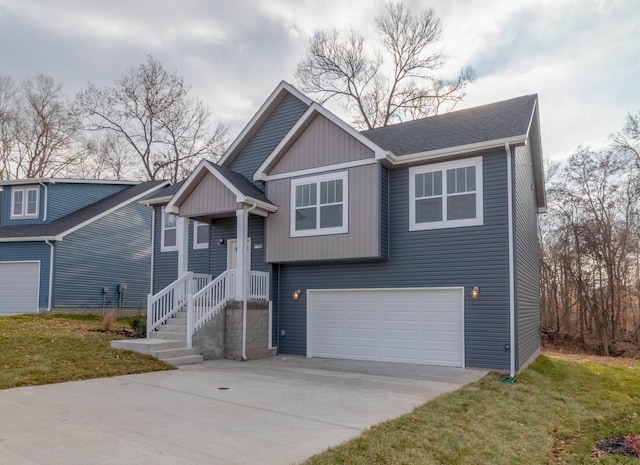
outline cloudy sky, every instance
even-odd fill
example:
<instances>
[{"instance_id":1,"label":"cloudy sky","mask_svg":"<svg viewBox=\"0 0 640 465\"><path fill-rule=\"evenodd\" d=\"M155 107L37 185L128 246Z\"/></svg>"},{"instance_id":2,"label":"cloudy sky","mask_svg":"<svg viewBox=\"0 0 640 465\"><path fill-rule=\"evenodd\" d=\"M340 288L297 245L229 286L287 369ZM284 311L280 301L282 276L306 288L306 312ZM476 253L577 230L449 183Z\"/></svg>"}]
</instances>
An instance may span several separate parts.
<instances>
[{"instance_id":1,"label":"cloudy sky","mask_svg":"<svg viewBox=\"0 0 640 465\"><path fill-rule=\"evenodd\" d=\"M99 86L109 85L127 69L140 65L150 55L185 78L195 96L209 104L216 116L228 122L235 136L281 79L294 83L295 65L303 56L308 36L320 28L355 29L373 38L372 21L385 1L374 0L132 0L0 0L0 73L19 81L40 72L63 82L65 91L70 97L91 82ZM447 70L453 73L468 64L476 70L477 79L469 88L462 108L532 93L539 93L545 158L562 159L579 145L605 146L609 134L622 128L627 114L640 111L640 0L405 0L405 5L415 10L431 6L442 19L444 33L438 46L449 56ZM338 107L329 107L341 116Z\"/></svg>"}]
</instances>

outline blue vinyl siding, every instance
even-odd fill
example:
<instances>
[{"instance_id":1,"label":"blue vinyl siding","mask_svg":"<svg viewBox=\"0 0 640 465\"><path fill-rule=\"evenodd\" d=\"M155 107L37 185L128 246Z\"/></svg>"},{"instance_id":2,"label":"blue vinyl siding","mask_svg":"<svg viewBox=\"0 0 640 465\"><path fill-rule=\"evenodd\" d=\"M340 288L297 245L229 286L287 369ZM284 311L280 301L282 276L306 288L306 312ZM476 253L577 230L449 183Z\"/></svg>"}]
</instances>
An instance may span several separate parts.
<instances>
[{"instance_id":1,"label":"blue vinyl siding","mask_svg":"<svg viewBox=\"0 0 640 465\"><path fill-rule=\"evenodd\" d=\"M252 138L230 163L227 167L245 176L248 180L253 180L253 175L257 169L307 109L307 105L296 97L290 94L287 94L264 123L260 127ZM263 189L263 182L254 182L259 188Z\"/></svg>"},{"instance_id":2,"label":"blue vinyl siding","mask_svg":"<svg viewBox=\"0 0 640 465\"><path fill-rule=\"evenodd\" d=\"M517 354L516 366L519 370L540 347L540 251L537 227L537 209L532 168L532 162L529 147L520 147L515 149L515 161L513 165L515 184L514 194L515 198L515 290Z\"/></svg>"},{"instance_id":3,"label":"blue vinyl siding","mask_svg":"<svg viewBox=\"0 0 640 465\"><path fill-rule=\"evenodd\" d=\"M48 184L48 209L46 222L48 223L116 193L126 188L130 187L130 185L117 184L113 185L109 184L56 183L54 184Z\"/></svg>"},{"instance_id":4,"label":"blue vinyl siding","mask_svg":"<svg viewBox=\"0 0 640 465\"><path fill-rule=\"evenodd\" d=\"M153 251L154 255L153 262L153 271L154 275L153 284L153 293L155 294L177 279L177 271L178 255L177 251L165 252L161 252L161 244L162 206L154 206L154 238Z\"/></svg>"},{"instance_id":5,"label":"blue vinyl siding","mask_svg":"<svg viewBox=\"0 0 640 465\"><path fill-rule=\"evenodd\" d=\"M295 300L291 297L294 289L388 288L465 286L465 336L466 366L502 369L509 368L509 351L504 349L510 338L509 315L509 285L507 167L504 152L484 156L484 225L469 227L422 231L409 231L408 167L389 171L389 259L384 261L366 263L306 265L273 265L281 273L274 279L279 285L274 294L274 326L286 331L286 337L276 335L280 353L306 355L306 299ZM477 299L470 298L470 288L480 286L482 296Z\"/></svg>"},{"instance_id":6,"label":"blue vinyl siding","mask_svg":"<svg viewBox=\"0 0 640 465\"><path fill-rule=\"evenodd\" d=\"M193 246L194 231L195 223L192 221L189 222L189 239L188 246L189 250L188 265L188 270L197 273L209 274L209 256L212 245L211 240L211 229L210 227L209 242L209 247L201 249L194 249Z\"/></svg>"},{"instance_id":7,"label":"blue vinyl siding","mask_svg":"<svg viewBox=\"0 0 640 465\"><path fill-rule=\"evenodd\" d=\"M55 285L54 307L103 307L103 287L108 287L108 293L104 295L106 307L118 307L118 285L122 283L128 284L122 307L145 309L150 277L150 262L151 242L150 238L151 210L137 202L133 202L109 214L70 234L56 244Z\"/></svg>"},{"instance_id":8,"label":"blue vinyl siding","mask_svg":"<svg viewBox=\"0 0 640 465\"><path fill-rule=\"evenodd\" d=\"M6 194L0 197L0 207L2 210L2 214L0 214L0 225L12 225L35 224L41 223L43 213L44 199L44 188L36 183L37 184L32 185L4 186L4 193ZM12 198L11 191L12 188L23 189L26 187L39 187L38 208L38 218L22 219L11 219Z\"/></svg>"},{"instance_id":9,"label":"blue vinyl siding","mask_svg":"<svg viewBox=\"0 0 640 465\"><path fill-rule=\"evenodd\" d=\"M50 264L50 248L45 242L11 242L7 243L0 243L0 262L7 261L40 261L39 303L41 309L48 307L49 278Z\"/></svg>"}]
</instances>

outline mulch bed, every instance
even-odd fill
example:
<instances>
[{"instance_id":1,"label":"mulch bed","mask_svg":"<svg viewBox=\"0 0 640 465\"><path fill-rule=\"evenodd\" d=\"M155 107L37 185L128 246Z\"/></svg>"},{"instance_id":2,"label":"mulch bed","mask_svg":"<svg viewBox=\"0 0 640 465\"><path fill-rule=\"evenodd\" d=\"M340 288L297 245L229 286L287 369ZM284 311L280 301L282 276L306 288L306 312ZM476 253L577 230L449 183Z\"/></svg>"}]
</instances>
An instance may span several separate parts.
<instances>
[{"instance_id":1,"label":"mulch bed","mask_svg":"<svg viewBox=\"0 0 640 465\"><path fill-rule=\"evenodd\" d=\"M616 438L611 438L600 441L595 444L596 450L605 453L622 456L633 457L637 458L639 457L634 451L629 448L625 446L625 437L614 437Z\"/></svg>"}]
</instances>

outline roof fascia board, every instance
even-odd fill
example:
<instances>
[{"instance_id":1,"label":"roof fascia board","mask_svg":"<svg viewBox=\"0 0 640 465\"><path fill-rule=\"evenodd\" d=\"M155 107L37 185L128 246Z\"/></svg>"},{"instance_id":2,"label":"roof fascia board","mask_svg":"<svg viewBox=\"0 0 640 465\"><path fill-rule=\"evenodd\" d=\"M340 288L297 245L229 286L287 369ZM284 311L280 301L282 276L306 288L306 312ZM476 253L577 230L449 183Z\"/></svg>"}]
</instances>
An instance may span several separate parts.
<instances>
[{"instance_id":1,"label":"roof fascia board","mask_svg":"<svg viewBox=\"0 0 640 465\"><path fill-rule=\"evenodd\" d=\"M29 236L25 237L18 237L4 238L0 238L0 243L11 242L36 242L50 240L48 241L53 241L57 240L56 236Z\"/></svg>"},{"instance_id":2,"label":"roof fascia board","mask_svg":"<svg viewBox=\"0 0 640 465\"><path fill-rule=\"evenodd\" d=\"M359 160L337 164L318 167L272 175L266 175L260 180L267 181L272 181L276 180L322 173L356 167L379 163L379 160L375 159L365 159L363 160Z\"/></svg>"},{"instance_id":3,"label":"roof fascia board","mask_svg":"<svg viewBox=\"0 0 640 465\"><path fill-rule=\"evenodd\" d=\"M125 201L120 203L101 213L55 236L52 240L62 240L63 237L78 230L87 225L94 222L123 207L129 204L137 201L157 190L170 184L170 181L165 181Z\"/></svg>"},{"instance_id":4,"label":"roof fascia board","mask_svg":"<svg viewBox=\"0 0 640 465\"><path fill-rule=\"evenodd\" d=\"M272 213L277 211L278 209L277 205L270 204L250 196L244 196L241 201L241 202L251 204L255 204L260 208L267 211Z\"/></svg>"},{"instance_id":5,"label":"roof fascia board","mask_svg":"<svg viewBox=\"0 0 640 465\"><path fill-rule=\"evenodd\" d=\"M281 81L278 85L265 101L229 147L220 159L219 162L222 166L227 161L236 150L244 141L249 133L262 117L271 107L274 102L281 96L283 92L288 92L308 105L311 105L312 101L311 99L303 94L290 84L285 81Z\"/></svg>"},{"instance_id":6,"label":"roof fascia board","mask_svg":"<svg viewBox=\"0 0 640 465\"><path fill-rule=\"evenodd\" d=\"M326 118L341 129L374 152L375 159L385 156L388 152L380 147L372 141L364 136L337 116L318 103L313 102L290 130L259 167L254 174L253 179L265 181L268 175L264 172L269 166L281 153L284 148L296 134L299 129L310 119L318 114Z\"/></svg>"},{"instance_id":7,"label":"roof fascia board","mask_svg":"<svg viewBox=\"0 0 640 465\"><path fill-rule=\"evenodd\" d=\"M168 196L158 197L146 200L142 200L138 203L148 206L151 206L160 204L164 204L168 203L171 199L172 197L173 196L169 195Z\"/></svg>"},{"instance_id":8,"label":"roof fascia board","mask_svg":"<svg viewBox=\"0 0 640 465\"><path fill-rule=\"evenodd\" d=\"M0 181L0 185L21 185L45 183L56 184L56 183L75 184L99 184L122 185L135 185L140 184L140 181L119 181L105 180L83 179L46 178L27 178L29 179L11 180L6 180Z\"/></svg>"},{"instance_id":9,"label":"roof fascia board","mask_svg":"<svg viewBox=\"0 0 640 465\"><path fill-rule=\"evenodd\" d=\"M526 144L527 139L525 135L511 137L493 140L440 149L398 156L388 152L380 159L387 159L393 165L399 165L448 156L453 156L475 151L484 150L495 148L504 148L505 142L511 145L516 144Z\"/></svg>"}]
</instances>

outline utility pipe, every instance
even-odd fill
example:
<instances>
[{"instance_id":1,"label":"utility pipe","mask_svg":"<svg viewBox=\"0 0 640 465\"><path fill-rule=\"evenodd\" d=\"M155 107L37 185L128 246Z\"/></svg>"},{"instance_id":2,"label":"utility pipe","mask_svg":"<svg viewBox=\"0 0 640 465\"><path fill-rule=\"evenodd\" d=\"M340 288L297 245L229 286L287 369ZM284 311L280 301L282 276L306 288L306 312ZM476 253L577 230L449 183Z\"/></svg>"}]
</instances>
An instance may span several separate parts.
<instances>
[{"instance_id":1,"label":"utility pipe","mask_svg":"<svg viewBox=\"0 0 640 465\"><path fill-rule=\"evenodd\" d=\"M247 278L249 274L249 270L246 270L244 266L242 267L245 271L242 281L243 311L242 345L242 360L244 361L248 360L246 353L246 342L247 320ZM250 208L245 210L243 217L245 238L244 243L248 244L248 218L250 212L256 209L257 205L258 204L254 203ZM245 263L247 261L245 255ZM248 253L251 253L250 249Z\"/></svg>"},{"instance_id":2,"label":"utility pipe","mask_svg":"<svg viewBox=\"0 0 640 465\"><path fill-rule=\"evenodd\" d=\"M54 246L49 240L45 240L45 242L50 248L50 256L49 279L48 302L47 312L50 312L52 308L52 302L53 280L53 276L54 254Z\"/></svg>"}]
</instances>

